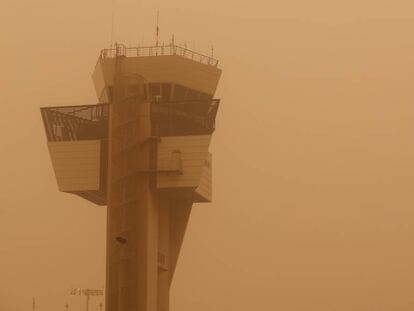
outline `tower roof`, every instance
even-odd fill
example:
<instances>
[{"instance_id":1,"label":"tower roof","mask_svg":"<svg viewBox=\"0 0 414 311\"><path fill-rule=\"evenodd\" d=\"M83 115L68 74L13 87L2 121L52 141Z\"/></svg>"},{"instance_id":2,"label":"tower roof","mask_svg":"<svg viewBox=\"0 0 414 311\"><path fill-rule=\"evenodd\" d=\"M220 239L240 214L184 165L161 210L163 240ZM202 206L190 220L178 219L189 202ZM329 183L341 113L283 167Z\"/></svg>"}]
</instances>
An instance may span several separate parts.
<instances>
[{"instance_id":1,"label":"tower roof","mask_svg":"<svg viewBox=\"0 0 414 311\"><path fill-rule=\"evenodd\" d=\"M105 49L101 51L99 58L92 77L94 82L97 95L101 102L107 102L107 96L104 91L113 86L114 82L116 64L118 63L123 74L138 76L148 83L163 83L179 85L200 92L213 96L216 90L221 73L221 69L218 68L218 60L213 58L176 45L168 45L144 47L127 47L117 44L114 49Z\"/></svg>"}]
</instances>

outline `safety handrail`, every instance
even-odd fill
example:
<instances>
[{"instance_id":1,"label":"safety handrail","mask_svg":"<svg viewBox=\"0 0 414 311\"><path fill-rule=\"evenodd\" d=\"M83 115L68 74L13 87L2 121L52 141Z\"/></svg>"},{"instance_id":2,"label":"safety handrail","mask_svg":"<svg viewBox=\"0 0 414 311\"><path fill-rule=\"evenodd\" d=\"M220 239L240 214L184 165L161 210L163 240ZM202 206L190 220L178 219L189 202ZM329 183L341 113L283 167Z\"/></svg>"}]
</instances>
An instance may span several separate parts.
<instances>
[{"instance_id":1,"label":"safety handrail","mask_svg":"<svg viewBox=\"0 0 414 311\"><path fill-rule=\"evenodd\" d=\"M134 57L157 56L167 56L176 55L180 56L208 65L215 67L219 66L218 65L218 60L212 57L201 54L180 46L174 45L149 46L143 47L126 47L123 45L118 44L115 48L105 49L101 50L100 59L114 58L117 56Z\"/></svg>"}]
</instances>

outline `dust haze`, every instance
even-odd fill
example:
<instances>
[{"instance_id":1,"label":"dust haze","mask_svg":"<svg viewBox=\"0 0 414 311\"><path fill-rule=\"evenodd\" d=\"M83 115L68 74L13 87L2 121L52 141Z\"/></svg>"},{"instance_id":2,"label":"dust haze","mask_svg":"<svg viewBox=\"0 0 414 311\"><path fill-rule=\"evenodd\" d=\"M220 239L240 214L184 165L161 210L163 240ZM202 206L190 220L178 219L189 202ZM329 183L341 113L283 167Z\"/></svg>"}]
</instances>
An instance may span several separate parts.
<instances>
[{"instance_id":1,"label":"dust haze","mask_svg":"<svg viewBox=\"0 0 414 311\"><path fill-rule=\"evenodd\" d=\"M67 302L73 310L84 310L84 298L69 296L70 287L103 288L104 282L106 210L74 196L58 192L47 149L39 108L45 106L93 104L97 101L90 77L100 50L110 45L112 12L114 16L114 40L131 46L154 44L156 9L160 8L160 36L167 44L174 33L176 42L209 55L212 46L223 72L217 95L222 100L212 150L214 154L213 203L194 206L171 292L171 309L185 311L241 310L327 311L414 310L414 252L413 140L414 6L411 0L370 0L328 1L319 0L197 1L182 0L172 1L108 0L100 1L3 0L0 27L1 62L0 147L0 311L28 311L35 296L38 310L63 310ZM99 310L100 298L91 298L91 310Z\"/></svg>"}]
</instances>

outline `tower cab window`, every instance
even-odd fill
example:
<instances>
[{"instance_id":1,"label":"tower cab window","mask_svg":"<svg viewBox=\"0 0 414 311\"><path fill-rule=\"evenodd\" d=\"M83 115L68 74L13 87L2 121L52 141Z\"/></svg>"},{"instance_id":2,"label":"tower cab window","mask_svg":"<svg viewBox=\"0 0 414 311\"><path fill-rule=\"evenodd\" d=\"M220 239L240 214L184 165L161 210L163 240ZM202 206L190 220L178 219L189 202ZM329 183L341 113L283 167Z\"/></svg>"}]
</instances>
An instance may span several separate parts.
<instances>
[{"instance_id":1,"label":"tower cab window","mask_svg":"<svg viewBox=\"0 0 414 311\"><path fill-rule=\"evenodd\" d=\"M161 97L161 84L157 83L151 83L149 84L149 88L150 100L153 101L160 101Z\"/></svg>"}]
</instances>

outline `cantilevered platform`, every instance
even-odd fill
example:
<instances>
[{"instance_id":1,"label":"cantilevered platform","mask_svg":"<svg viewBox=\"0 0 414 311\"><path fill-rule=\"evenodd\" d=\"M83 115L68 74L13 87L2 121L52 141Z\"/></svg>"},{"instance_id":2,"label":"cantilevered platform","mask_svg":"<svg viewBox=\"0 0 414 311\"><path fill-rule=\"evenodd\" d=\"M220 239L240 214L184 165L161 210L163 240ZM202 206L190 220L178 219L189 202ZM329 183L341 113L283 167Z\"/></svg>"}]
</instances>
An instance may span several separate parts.
<instances>
[{"instance_id":1,"label":"cantilevered platform","mask_svg":"<svg viewBox=\"0 0 414 311\"><path fill-rule=\"evenodd\" d=\"M220 100L200 100L166 101L158 99L150 105L151 121L151 135L158 139L156 164L151 173L157 176L157 188L168 194L176 190L193 198L194 202L210 202L212 197L211 186L211 156L208 152L211 136L215 128L215 120ZM63 192L72 193L80 196L99 205L106 205L106 198L108 155L108 128L109 104L41 108L41 111L48 140L48 147L56 177L59 190ZM147 93L151 99L151 87L147 85Z\"/></svg>"}]
</instances>

